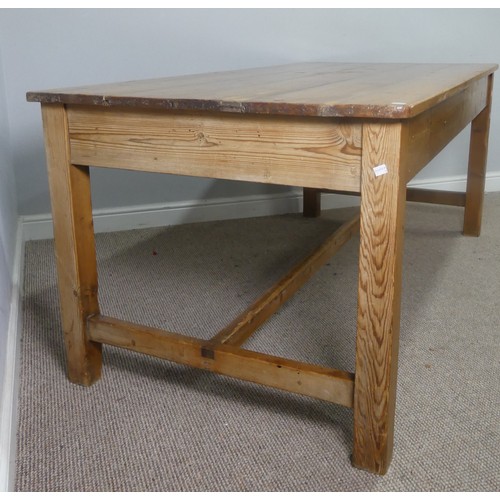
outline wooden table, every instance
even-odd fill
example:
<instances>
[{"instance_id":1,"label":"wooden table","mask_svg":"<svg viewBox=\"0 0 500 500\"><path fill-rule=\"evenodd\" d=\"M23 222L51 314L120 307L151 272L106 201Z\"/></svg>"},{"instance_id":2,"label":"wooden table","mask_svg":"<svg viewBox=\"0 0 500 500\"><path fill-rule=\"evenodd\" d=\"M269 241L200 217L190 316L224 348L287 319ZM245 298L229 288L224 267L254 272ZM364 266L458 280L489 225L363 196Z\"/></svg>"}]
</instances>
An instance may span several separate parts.
<instances>
[{"instance_id":1,"label":"wooden table","mask_svg":"<svg viewBox=\"0 0 500 500\"><path fill-rule=\"evenodd\" d=\"M384 475L392 457L396 391L405 201L410 200L465 206L464 235L480 234L493 77L497 64L359 64L307 63L273 67L28 93L27 100L41 102L52 207L63 328L70 381L88 386L101 377L101 344L114 345L207 370L352 407L354 412L354 443L352 463L357 467ZM319 216L321 190L361 195L360 216L346 223L315 251L225 328L208 341L103 316L99 311L98 288L88 165L304 187L304 215ZM250 351L240 347L253 332L358 230L360 234L359 277L355 374ZM453 138L472 120L466 194L406 189L406 184Z\"/></svg>"}]
</instances>

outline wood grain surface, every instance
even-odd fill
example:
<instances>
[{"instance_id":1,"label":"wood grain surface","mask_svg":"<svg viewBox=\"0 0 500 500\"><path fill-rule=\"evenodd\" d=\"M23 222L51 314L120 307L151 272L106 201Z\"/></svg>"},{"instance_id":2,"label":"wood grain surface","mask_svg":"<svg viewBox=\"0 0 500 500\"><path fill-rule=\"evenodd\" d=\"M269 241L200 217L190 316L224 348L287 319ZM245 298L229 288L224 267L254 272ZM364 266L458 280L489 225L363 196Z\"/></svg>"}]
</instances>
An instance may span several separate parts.
<instances>
[{"instance_id":1,"label":"wood grain surface","mask_svg":"<svg viewBox=\"0 0 500 500\"><path fill-rule=\"evenodd\" d=\"M66 348L68 376L71 381L83 385L90 385L101 377L101 345L87 340L86 323L88 315L99 313L97 271L90 189L89 167L71 165L70 158L67 118L63 104L44 104L42 108L49 183L52 202L56 261L58 277L62 326Z\"/></svg>"},{"instance_id":2,"label":"wood grain surface","mask_svg":"<svg viewBox=\"0 0 500 500\"><path fill-rule=\"evenodd\" d=\"M392 458L400 318L401 280L406 184L404 172L405 164L403 145L407 141L408 127L399 123L371 123L363 126L363 149L361 191L360 245L358 290L358 311L356 349L353 465L382 475L386 472ZM383 164L387 165L387 173L376 176L373 168Z\"/></svg>"},{"instance_id":3,"label":"wood grain surface","mask_svg":"<svg viewBox=\"0 0 500 500\"><path fill-rule=\"evenodd\" d=\"M338 120L301 117L243 116L214 113L209 114L173 112L167 113L157 110L68 106L68 114L72 162L77 164L216 178L300 186L359 190L361 155L361 125L348 119L338 124Z\"/></svg>"},{"instance_id":4,"label":"wood grain surface","mask_svg":"<svg viewBox=\"0 0 500 500\"><path fill-rule=\"evenodd\" d=\"M40 91L27 92L27 101L50 102L104 106L144 107L177 110L193 110L309 116L379 118L400 119L414 116L465 88L470 82L485 76L496 70L497 64L401 64L397 63L371 64L313 62L278 66L145 80Z\"/></svg>"},{"instance_id":5,"label":"wood grain surface","mask_svg":"<svg viewBox=\"0 0 500 500\"><path fill-rule=\"evenodd\" d=\"M89 318L89 335L94 341L116 346L229 376L347 406L352 408L354 377L352 373L242 349L237 347L220 344L216 346L210 345L206 342L192 337L132 323L113 318L97 315Z\"/></svg>"}]
</instances>

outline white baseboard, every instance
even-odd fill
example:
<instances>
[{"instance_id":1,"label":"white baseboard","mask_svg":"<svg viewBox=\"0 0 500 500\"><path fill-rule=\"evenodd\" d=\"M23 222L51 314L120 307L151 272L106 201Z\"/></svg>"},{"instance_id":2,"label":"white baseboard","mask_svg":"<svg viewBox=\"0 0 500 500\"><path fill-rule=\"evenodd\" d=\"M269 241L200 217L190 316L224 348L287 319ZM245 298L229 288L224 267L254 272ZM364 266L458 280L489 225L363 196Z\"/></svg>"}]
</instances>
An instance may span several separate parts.
<instances>
[{"instance_id":1,"label":"white baseboard","mask_svg":"<svg viewBox=\"0 0 500 500\"><path fill-rule=\"evenodd\" d=\"M413 180L408 183L409 187L423 188L428 189L436 189L450 191L466 192L466 175L462 176L454 176L435 178L431 179ZM485 193L492 192L496 192L500 191L500 171L486 173Z\"/></svg>"},{"instance_id":2,"label":"white baseboard","mask_svg":"<svg viewBox=\"0 0 500 500\"><path fill-rule=\"evenodd\" d=\"M299 212L302 208L302 193L298 191L291 191L283 194L267 195L255 195L236 198L223 198L143 205L94 210L94 228L96 233L169 226L188 223L264 216ZM50 214L23 216L24 241L43 239L49 239L53 237L52 219ZM336 196L334 201L327 201L323 204L325 209L347 206L357 203L351 196Z\"/></svg>"},{"instance_id":3,"label":"white baseboard","mask_svg":"<svg viewBox=\"0 0 500 500\"><path fill-rule=\"evenodd\" d=\"M94 210L94 227L96 233L167 226L188 223L282 214L299 212L302 208L302 190L293 190L284 194L247 196L238 198L223 198L112 208ZM53 238L52 220L50 214L23 216L23 232L25 241ZM466 176L451 177L412 181L409 186L431 189L465 191ZM327 209L359 205L359 199L353 196L324 194L322 198L322 208ZM486 192L500 191L500 171L487 174L486 185Z\"/></svg>"},{"instance_id":4,"label":"white baseboard","mask_svg":"<svg viewBox=\"0 0 500 500\"><path fill-rule=\"evenodd\" d=\"M13 279L7 339L5 370L3 379L2 398L0 410L0 491L12 491L14 487L15 473L16 439L17 423L17 405L19 358L19 343L22 324L21 314L22 310L22 294L24 255L24 245L22 224L20 220L17 228L13 275Z\"/></svg>"}]
</instances>

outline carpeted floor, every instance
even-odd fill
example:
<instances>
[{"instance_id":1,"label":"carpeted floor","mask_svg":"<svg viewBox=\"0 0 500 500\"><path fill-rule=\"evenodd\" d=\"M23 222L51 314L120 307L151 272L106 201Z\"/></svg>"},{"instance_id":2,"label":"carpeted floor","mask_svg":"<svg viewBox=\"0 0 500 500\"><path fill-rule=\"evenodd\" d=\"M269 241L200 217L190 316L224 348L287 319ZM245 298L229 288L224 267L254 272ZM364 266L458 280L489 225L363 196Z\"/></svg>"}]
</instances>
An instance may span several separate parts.
<instances>
[{"instance_id":1,"label":"carpeted floor","mask_svg":"<svg viewBox=\"0 0 500 500\"><path fill-rule=\"evenodd\" d=\"M24 315L20 385L16 490L21 491L262 491L498 490L500 486L500 351L500 193L486 196L483 233L479 239L461 236L462 209L408 203L406 232L398 391L394 456L388 475L380 477L351 467L352 411L339 406L246 383L105 346L102 380L89 389L73 385L65 379L65 358L60 328L52 240L26 243ZM326 211L321 219L305 219L298 215L226 221L97 235L101 307L104 314L205 338L210 337L326 236L351 210ZM354 239L245 344L246 348L353 371L354 359L358 239Z\"/></svg>"}]
</instances>

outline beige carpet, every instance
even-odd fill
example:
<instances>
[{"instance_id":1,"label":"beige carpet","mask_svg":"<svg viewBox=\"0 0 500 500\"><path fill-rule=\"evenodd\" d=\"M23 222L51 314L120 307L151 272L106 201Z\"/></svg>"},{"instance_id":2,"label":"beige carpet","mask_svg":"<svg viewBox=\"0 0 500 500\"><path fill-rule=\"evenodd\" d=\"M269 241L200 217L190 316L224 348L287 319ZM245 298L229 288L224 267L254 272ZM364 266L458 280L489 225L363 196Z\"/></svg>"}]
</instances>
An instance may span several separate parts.
<instances>
[{"instance_id":1,"label":"beige carpet","mask_svg":"<svg viewBox=\"0 0 500 500\"><path fill-rule=\"evenodd\" d=\"M486 198L483 233L480 239L461 236L461 208L409 204L407 214L398 392L394 458L387 476L381 477L350 467L352 441L352 411L342 407L223 377L105 346L102 380L89 389L73 385L65 379L65 359L60 328L52 241L29 242L26 247L24 315L20 385L16 490L23 491L137 490L154 491L253 491L498 490L500 486L500 389L499 385L500 279L500 194ZM101 308L105 314L206 338L214 334L350 214L348 210L325 212L321 219L305 219L298 215L208 223L97 235ZM354 239L245 344L247 348L353 371L354 359L358 239Z\"/></svg>"}]
</instances>

